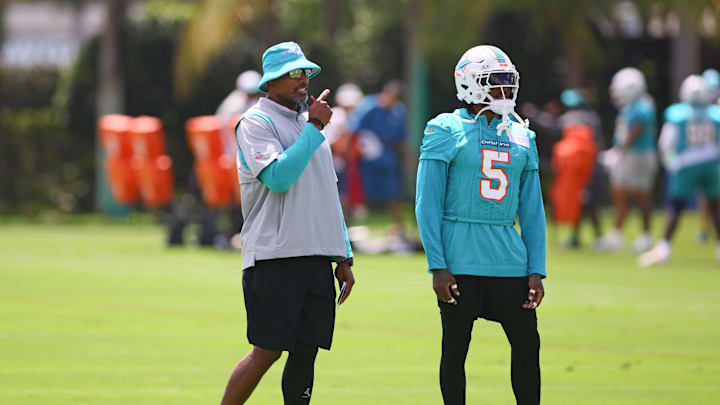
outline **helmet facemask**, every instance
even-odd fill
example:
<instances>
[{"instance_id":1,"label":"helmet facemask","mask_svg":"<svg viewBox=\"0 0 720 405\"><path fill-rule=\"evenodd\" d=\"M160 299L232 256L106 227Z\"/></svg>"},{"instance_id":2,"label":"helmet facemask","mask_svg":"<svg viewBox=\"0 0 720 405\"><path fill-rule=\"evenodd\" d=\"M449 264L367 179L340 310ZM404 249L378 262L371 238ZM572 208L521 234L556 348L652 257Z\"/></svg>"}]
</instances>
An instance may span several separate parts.
<instances>
[{"instance_id":1,"label":"helmet facemask","mask_svg":"<svg viewBox=\"0 0 720 405\"><path fill-rule=\"evenodd\" d=\"M503 130L509 130L509 116L515 117L519 123L529 126L528 122L520 117L514 110L516 105L516 100L519 88L519 72L511 70L475 72L471 71L467 73L473 83L477 86L476 91L476 95L470 104L482 104L486 106L477 113L475 120L484 111L489 110L502 117L502 121L498 126L498 136L500 136ZM499 89L499 97L493 97L492 94L493 89Z\"/></svg>"}]
</instances>

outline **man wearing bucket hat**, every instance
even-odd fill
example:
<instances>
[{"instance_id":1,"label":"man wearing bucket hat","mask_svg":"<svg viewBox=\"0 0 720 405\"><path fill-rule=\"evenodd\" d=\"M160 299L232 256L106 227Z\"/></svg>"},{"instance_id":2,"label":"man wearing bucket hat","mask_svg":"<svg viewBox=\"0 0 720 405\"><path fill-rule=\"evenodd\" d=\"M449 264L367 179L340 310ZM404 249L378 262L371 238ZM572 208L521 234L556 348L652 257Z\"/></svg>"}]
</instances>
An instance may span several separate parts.
<instances>
[{"instance_id":1,"label":"man wearing bucket hat","mask_svg":"<svg viewBox=\"0 0 720 405\"><path fill-rule=\"evenodd\" d=\"M289 352L282 379L282 388L285 404L308 404L312 394L314 363L318 348L330 349L334 327L335 307L332 260L338 263L334 273L338 283L345 286L339 304L347 298L353 286L352 255L338 195L330 147L321 132L333 113L324 99L330 93L326 88L311 106L307 106L309 80L320 72L320 66L307 60L297 43L286 42L270 47L263 55L263 75L257 89L267 95L245 113L236 127L238 174L242 192L244 225L241 233L242 243L243 288L247 317L247 337L253 348L236 366L229 379L222 401L223 405L244 403L269 367L278 359L283 351Z\"/></svg>"}]
</instances>

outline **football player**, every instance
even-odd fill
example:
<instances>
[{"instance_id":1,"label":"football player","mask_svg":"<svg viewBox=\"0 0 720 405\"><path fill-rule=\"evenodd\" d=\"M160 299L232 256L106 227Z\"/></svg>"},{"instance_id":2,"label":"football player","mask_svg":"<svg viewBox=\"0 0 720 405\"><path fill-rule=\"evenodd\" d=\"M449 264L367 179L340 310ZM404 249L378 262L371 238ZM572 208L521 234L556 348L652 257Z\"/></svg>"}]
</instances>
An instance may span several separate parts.
<instances>
[{"instance_id":1,"label":"football player","mask_svg":"<svg viewBox=\"0 0 720 405\"><path fill-rule=\"evenodd\" d=\"M539 337L535 310L545 296L542 280L545 276L545 218L538 171L538 153L533 133L514 110L520 76L506 53L494 46L483 45L471 48L461 58L455 69L454 76L460 107L453 112L440 114L427 123L421 148L417 185L416 215L440 312L443 333L440 384L445 405L464 404L466 383L464 366L475 318L482 318L500 323L511 345L511 377L513 390L518 404L538 404L540 396ZM522 233L513 228L517 216Z\"/></svg>"},{"instance_id":2,"label":"football player","mask_svg":"<svg viewBox=\"0 0 720 405\"><path fill-rule=\"evenodd\" d=\"M671 202L664 237L650 251L638 257L638 265L647 266L668 261L671 255L671 240L681 214L688 200L693 198L697 190L702 190L705 197L716 233L720 238L720 224L718 198L720 193L718 167L718 146L720 130L720 107L711 103L710 91L701 75L692 75L684 80L680 89L680 103L672 105L665 110L665 123L662 128L659 143L661 158L669 174L668 191ZM720 243L716 251L716 257L720 261Z\"/></svg>"},{"instance_id":3,"label":"football player","mask_svg":"<svg viewBox=\"0 0 720 405\"><path fill-rule=\"evenodd\" d=\"M609 167L610 180L615 209L614 228L603 239L601 248L609 250L619 250L623 244L621 231L627 215L630 201L635 203L641 208L643 233L633 242L633 247L636 252L646 251L652 247L652 239L649 232L651 213L651 193L657 169L657 161L655 147L656 130L654 102L647 93L645 78L638 69L628 67L617 72L612 79L609 90L613 103L619 111L613 141L614 147L606 156L606 162Z\"/></svg>"}]
</instances>

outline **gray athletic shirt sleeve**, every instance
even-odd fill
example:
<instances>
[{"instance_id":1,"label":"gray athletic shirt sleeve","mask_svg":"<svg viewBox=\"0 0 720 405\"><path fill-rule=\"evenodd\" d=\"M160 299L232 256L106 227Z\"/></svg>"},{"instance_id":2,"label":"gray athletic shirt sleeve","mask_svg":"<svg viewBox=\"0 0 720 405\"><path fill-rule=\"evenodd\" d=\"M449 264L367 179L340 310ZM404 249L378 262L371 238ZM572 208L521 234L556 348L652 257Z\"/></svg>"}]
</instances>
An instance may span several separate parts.
<instances>
[{"instance_id":1,"label":"gray athletic shirt sleeve","mask_svg":"<svg viewBox=\"0 0 720 405\"><path fill-rule=\"evenodd\" d=\"M240 135L241 142L238 143L244 159L253 177L257 177L261 171L276 159L284 150L277 137L274 136L274 127L259 115L250 115L242 120Z\"/></svg>"}]
</instances>

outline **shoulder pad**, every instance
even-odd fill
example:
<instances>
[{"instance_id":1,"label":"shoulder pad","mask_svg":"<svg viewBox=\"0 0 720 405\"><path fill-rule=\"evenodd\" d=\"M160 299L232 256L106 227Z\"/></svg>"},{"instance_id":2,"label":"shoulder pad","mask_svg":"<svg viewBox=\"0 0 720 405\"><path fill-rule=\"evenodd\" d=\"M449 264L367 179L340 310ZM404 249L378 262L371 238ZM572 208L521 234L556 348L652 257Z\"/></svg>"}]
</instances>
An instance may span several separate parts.
<instances>
[{"instance_id":1,"label":"shoulder pad","mask_svg":"<svg viewBox=\"0 0 720 405\"><path fill-rule=\"evenodd\" d=\"M665 117L665 121L675 123L681 122L687 120L690 112L690 108L687 104L683 103L676 103L666 108L664 115Z\"/></svg>"},{"instance_id":2,"label":"shoulder pad","mask_svg":"<svg viewBox=\"0 0 720 405\"><path fill-rule=\"evenodd\" d=\"M462 132L463 125L460 118L450 113L443 113L430 120L427 124L424 132L424 136L429 136L438 133L443 133L451 136Z\"/></svg>"},{"instance_id":3,"label":"shoulder pad","mask_svg":"<svg viewBox=\"0 0 720 405\"><path fill-rule=\"evenodd\" d=\"M707 110L708 114L713 121L720 122L720 106L713 104L711 104L708 108Z\"/></svg>"}]
</instances>

